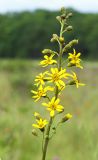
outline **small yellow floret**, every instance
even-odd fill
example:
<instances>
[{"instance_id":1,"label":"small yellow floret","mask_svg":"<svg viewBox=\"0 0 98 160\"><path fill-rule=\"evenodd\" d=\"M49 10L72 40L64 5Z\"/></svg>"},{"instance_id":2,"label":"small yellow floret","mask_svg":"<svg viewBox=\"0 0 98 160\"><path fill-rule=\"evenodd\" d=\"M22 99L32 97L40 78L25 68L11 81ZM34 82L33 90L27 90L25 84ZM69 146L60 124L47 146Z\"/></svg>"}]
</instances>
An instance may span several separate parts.
<instances>
[{"instance_id":1,"label":"small yellow floret","mask_svg":"<svg viewBox=\"0 0 98 160\"><path fill-rule=\"evenodd\" d=\"M44 58L46 60L42 60L40 63L40 66L41 64L44 68L45 67L52 64L56 64L58 62L55 60L53 60L54 54L53 54L49 56L45 55Z\"/></svg>"},{"instance_id":2,"label":"small yellow floret","mask_svg":"<svg viewBox=\"0 0 98 160\"><path fill-rule=\"evenodd\" d=\"M75 72L72 73L74 74L70 76L74 79L73 80L72 83L77 85L75 86L78 88L80 86L85 86L85 84L79 82L79 81Z\"/></svg>"},{"instance_id":3,"label":"small yellow floret","mask_svg":"<svg viewBox=\"0 0 98 160\"><path fill-rule=\"evenodd\" d=\"M38 101L41 97L45 97L47 93L47 91L53 91L54 89L54 88L49 86L45 87L44 88L41 84L38 89L36 90L38 91L31 90L32 93L36 95L32 96L33 99L34 97L35 101Z\"/></svg>"},{"instance_id":4,"label":"small yellow floret","mask_svg":"<svg viewBox=\"0 0 98 160\"><path fill-rule=\"evenodd\" d=\"M37 76L36 77L35 82L38 82L36 83L37 87L39 85L44 85L47 78L45 76L48 71L47 71L43 73L41 73Z\"/></svg>"},{"instance_id":5,"label":"small yellow floret","mask_svg":"<svg viewBox=\"0 0 98 160\"><path fill-rule=\"evenodd\" d=\"M48 122L46 119L39 118L41 119L37 120L36 119L37 124L32 124L33 127L43 130L41 129L44 129Z\"/></svg>"},{"instance_id":6,"label":"small yellow floret","mask_svg":"<svg viewBox=\"0 0 98 160\"><path fill-rule=\"evenodd\" d=\"M48 111L50 112L50 116L53 117L55 115L55 111L62 112L64 111L64 107L61 105L59 105L60 99L59 98L55 99L55 97L53 97L50 102L46 103L42 103L42 105L46 106Z\"/></svg>"},{"instance_id":7,"label":"small yellow floret","mask_svg":"<svg viewBox=\"0 0 98 160\"><path fill-rule=\"evenodd\" d=\"M64 116L68 119L71 119L72 118L72 114L68 113Z\"/></svg>"},{"instance_id":8,"label":"small yellow floret","mask_svg":"<svg viewBox=\"0 0 98 160\"><path fill-rule=\"evenodd\" d=\"M59 72L58 68L51 68L51 73L48 73L46 74L50 76L46 78L48 79L47 80L50 82L51 82L55 83L60 89L62 86L65 87L65 84L63 80L61 79L65 79L63 78L67 79L69 75L66 71L66 69L62 69L62 67L60 71Z\"/></svg>"},{"instance_id":9,"label":"small yellow floret","mask_svg":"<svg viewBox=\"0 0 98 160\"><path fill-rule=\"evenodd\" d=\"M79 68L83 69L84 68L80 65L81 59L79 58L81 54L82 53L77 53L77 55L75 49L73 49L73 53L69 53L68 59L69 61L68 65L69 67L74 66L78 67Z\"/></svg>"},{"instance_id":10,"label":"small yellow floret","mask_svg":"<svg viewBox=\"0 0 98 160\"><path fill-rule=\"evenodd\" d=\"M61 123L63 123L72 118L72 114L68 113L62 118Z\"/></svg>"}]
</instances>

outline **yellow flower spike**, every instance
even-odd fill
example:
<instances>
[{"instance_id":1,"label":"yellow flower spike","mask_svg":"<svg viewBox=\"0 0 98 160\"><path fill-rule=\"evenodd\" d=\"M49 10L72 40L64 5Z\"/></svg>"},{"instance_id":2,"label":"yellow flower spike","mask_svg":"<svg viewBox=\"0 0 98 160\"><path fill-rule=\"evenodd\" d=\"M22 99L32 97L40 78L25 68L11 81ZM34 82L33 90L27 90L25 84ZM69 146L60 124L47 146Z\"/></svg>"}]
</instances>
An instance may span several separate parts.
<instances>
[{"instance_id":1,"label":"yellow flower spike","mask_svg":"<svg viewBox=\"0 0 98 160\"><path fill-rule=\"evenodd\" d=\"M47 55L45 55L44 58L46 60L43 60L40 62L40 66L41 64L44 68L45 67L52 64L56 64L58 62L55 60L53 60L53 58L55 54L53 54L49 56Z\"/></svg>"},{"instance_id":2,"label":"yellow flower spike","mask_svg":"<svg viewBox=\"0 0 98 160\"><path fill-rule=\"evenodd\" d=\"M39 120L36 120L37 124L32 124L32 126L41 130L42 131L44 131L45 126L47 125L48 121L45 119L40 118Z\"/></svg>"},{"instance_id":3,"label":"yellow flower spike","mask_svg":"<svg viewBox=\"0 0 98 160\"><path fill-rule=\"evenodd\" d=\"M80 65L81 59L79 58L81 55L81 53L77 53L77 55L75 49L73 49L73 53L69 53L68 59L69 61L68 66L70 67L75 66L82 69L84 68Z\"/></svg>"},{"instance_id":4,"label":"yellow flower spike","mask_svg":"<svg viewBox=\"0 0 98 160\"><path fill-rule=\"evenodd\" d=\"M76 84L76 87L79 88L79 86L85 86L85 84L79 82L79 81L75 72L71 72L74 74L70 76L74 79L69 83L69 85L73 85Z\"/></svg>"},{"instance_id":5,"label":"yellow flower spike","mask_svg":"<svg viewBox=\"0 0 98 160\"><path fill-rule=\"evenodd\" d=\"M40 85L44 85L46 80L48 79L45 77L46 73L48 73L48 71L47 71L43 73L41 73L37 76L36 77L35 81L37 86Z\"/></svg>"},{"instance_id":6,"label":"yellow flower spike","mask_svg":"<svg viewBox=\"0 0 98 160\"><path fill-rule=\"evenodd\" d=\"M43 132L42 149L42 160L46 160L46 156L48 145L50 140L56 132L56 130L59 125L60 124L65 122L72 118L72 116L70 113L64 114L64 118L63 116L60 120L56 119L56 115L63 112L64 110L64 108L61 104L60 106L60 102L59 95L63 92L61 92L65 87L70 85L74 85L78 88L80 86L84 86L84 84L79 82L76 73L72 72L71 75L69 71L68 74L65 68L64 70L62 67L63 65L62 60L63 62L63 54L68 52L68 50L72 48L74 45L78 44L78 40L76 39L73 40L65 44L64 35L65 32L68 31L72 30L72 26L68 25L65 24L67 24L67 20L72 14L73 13L68 13L63 7L61 10L61 15L57 17L57 19L60 23L60 31L59 35L55 34L53 34L53 36L51 40L51 42L55 42L55 41L59 44L59 48L55 51L48 49L44 49L42 52L44 58L40 63L41 66L44 67L55 64L55 68L54 66L47 71L43 73L40 73L37 77L36 75L35 83L36 81L37 90L33 90L31 91L34 95L31 97L34 98L36 102L37 101L41 98L43 97L47 99L48 101L49 102L44 102L44 98L42 105L45 106L45 109L48 110L49 115L49 122L45 119L42 118L39 113L35 112L34 114L36 121L36 123L31 125L36 128L37 128ZM74 66L82 69L80 55L81 57L81 53L76 53L75 49L73 49L73 53L69 53L68 56L68 65L66 65L70 67ZM52 95L47 93L49 92L47 91L54 91ZM33 134L36 135L36 133L37 132L33 131ZM50 87L45 85L48 84L50 83ZM57 126L53 126L55 123L56 125ZM55 122L55 120L57 120L56 124ZM47 83L44 82L48 81L47 82ZM53 87L51 87L52 84ZM51 96L54 95L54 97ZM55 57L56 54L56 59ZM57 57L57 62L56 60Z\"/></svg>"},{"instance_id":7,"label":"yellow flower spike","mask_svg":"<svg viewBox=\"0 0 98 160\"><path fill-rule=\"evenodd\" d=\"M50 101L47 103L42 103L42 105L47 107L47 109L50 113L50 116L53 117L54 117L55 113L55 111L59 112L60 113L64 111L64 107L61 105L59 105L60 100L58 97L56 100L54 96L51 100L52 101Z\"/></svg>"},{"instance_id":8,"label":"yellow flower spike","mask_svg":"<svg viewBox=\"0 0 98 160\"><path fill-rule=\"evenodd\" d=\"M35 99L35 103L37 101L42 97L46 97L47 93L47 91L53 91L54 89L54 88L49 86L45 87L44 87L41 85L40 85L37 91L31 90L31 93L35 94L35 95L31 97Z\"/></svg>"},{"instance_id":9,"label":"yellow flower spike","mask_svg":"<svg viewBox=\"0 0 98 160\"><path fill-rule=\"evenodd\" d=\"M60 71L59 72L58 68L51 68L51 73L48 73L46 74L50 76L46 78L48 79L47 80L50 82L51 82L55 83L60 89L62 85L63 86L65 87L65 84L63 80L61 80L65 78L65 79L69 78L67 77L71 75L67 73L66 70L67 69L62 69L62 67Z\"/></svg>"},{"instance_id":10,"label":"yellow flower spike","mask_svg":"<svg viewBox=\"0 0 98 160\"><path fill-rule=\"evenodd\" d=\"M63 123L68 120L72 118L72 114L68 113L62 118L61 123Z\"/></svg>"}]
</instances>

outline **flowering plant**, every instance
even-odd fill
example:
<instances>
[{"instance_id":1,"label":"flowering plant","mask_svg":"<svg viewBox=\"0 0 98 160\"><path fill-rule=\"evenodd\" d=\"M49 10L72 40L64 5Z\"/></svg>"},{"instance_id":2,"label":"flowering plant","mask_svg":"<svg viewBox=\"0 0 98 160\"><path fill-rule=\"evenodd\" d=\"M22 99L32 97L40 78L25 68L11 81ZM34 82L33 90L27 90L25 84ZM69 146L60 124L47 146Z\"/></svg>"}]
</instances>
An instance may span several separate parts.
<instances>
[{"instance_id":1,"label":"flowering plant","mask_svg":"<svg viewBox=\"0 0 98 160\"><path fill-rule=\"evenodd\" d=\"M73 48L74 45L78 44L78 40L76 39L73 40L68 43L65 43L64 34L66 32L68 32L72 30L72 26L69 26L67 22L68 20L72 15L72 13L68 13L65 9L66 8L61 8L61 15L56 17L56 18L60 24L60 33L59 35L55 34L54 33L51 39L51 42L57 42L57 43L59 47L59 51L54 51L50 49L44 49L42 52L43 56L44 54L44 59L40 62L40 66L44 67L48 67L48 69L36 76L35 80L36 90L30 90L33 94L32 98L36 101L34 102L41 100L39 99L43 99L42 106L45 106L45 111L46 109L49 113L49 118L45 119L37 112L33 113L36 120L36 124L32 124L33 127L38 129L42 132L43 136L43 140L42 149L43 153L42 154L42 160L46 160L46 154L49 141L51 138L56 132L57 127L61 124L72 118L72 114L68 113L64 113L65 110L63 105L61 105L59 95L61 95L63 90L67 87L71 85L76 85L77 89L80 86L84 86L84 84L80 82L75 72L71 71L68 72L66 68L69 67L71 68L73 67L77 67L81 69L84 69L81 65L80 53L76 53L76 49L73 49L73 53L69 53L68 50L72 48ZM68 55L67 59L68 63L66 67L63 67L62 62L63 58L62 57L64 53L68 54ZM61 120L58 121L56 126L53 126L53 122L56 116L60 116L58 115L63 114ZM37 131L33 128L32 133L33 135L37 136ZM51 92L51 94L48 93Z\"/></svg>"}]
</instances>

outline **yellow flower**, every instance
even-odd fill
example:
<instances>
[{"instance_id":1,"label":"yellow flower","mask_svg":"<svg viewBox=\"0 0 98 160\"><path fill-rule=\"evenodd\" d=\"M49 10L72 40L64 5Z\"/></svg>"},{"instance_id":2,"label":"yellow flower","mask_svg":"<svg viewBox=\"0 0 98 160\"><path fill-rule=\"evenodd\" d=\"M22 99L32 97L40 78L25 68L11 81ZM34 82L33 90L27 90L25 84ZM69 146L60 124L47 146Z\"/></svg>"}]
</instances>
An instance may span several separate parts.
<instances>
[{"instance_id":1,"label":"yellow flower","mask_svg":"<svg viewBox=\"0 0 98 160\"><path fill-rule=\"evenodd\" d=\"M38 82L36 83L37 87L39 85L44 85L45 83L46 77L45 76L48 71L45 71L47 72L41 73L37 76L36 77L35 82Z\"/></svg>"},{"instance_id":2,"label":"yellow flower","mask_svg":"<svg viewBox=\"0 0 98 160\"><path fill-rule=\"evenodd\" d=\"M50 76L46 78L48 79L47 80L50 82L51 82L55 83L60 89L62 85L64 88L65 86L65 82L64 84L63 80L60 79L64 78L67 79L69 75L66 71L66 69L62 69L62 67L60 71L59 72L58 68L51 68L51 73L48 73L46 74Z\"/></svg>"},{"instance_id":3,"label":"yellow flower","mask_svg":"<svg viewBox=\"0 0 98 160\"><path fill-rule=\"evenodd\" d=\"M45 55L44 58L46 60L42 60L40 63L40 66L41 64L44 68L45 67L52 64L56 64L58 62L55 60L53 60L54 54L53 54L49 56Z\"/></svg>"},{"instance_id":4,"label":"yellow flower","mask_svg":"<svg viewBox=\"0 0 98 160\"><path fill-rule=\"evenodd\" d=\"M50 111L50 115L52 118L55 114L55 111L61 112L64 111L64 107L61 105L59 105L60 99L58 97L56 100L54 96L49 103L42 103L42 105L46 106L48 111Z\"/></svg>"},{"instance_id":5,"label":"yellow flower","mask_svg":"<svg viewBox=\"0 0 98 160\"><path fill-rule=\"evenodd\" d=\"M79 58L81 54L82 53L77 53L77 55L75 49L73 49L73 53L69 53L69 56L68 57L69 61L68 65L69 67L74 66L78 67L79 68L83 69L84 68L80 65L81 59Z\"/></svg>"},{"instance_id":6,"label":"yellow flower","mask_svg":"<svg viewBox=\"0 0 98 160\"><path fill-rule=\"evenodd\" d=\"M79 82L79 81L75 72L72 73L74 74L70 76L73 78L73 81L70 82L70 85L76 84L77 89L79 86L84 86L85 84Z\"/></svg>"},{"instance_id":7,"label":"yellow flower","mask_svg":"<svg viewBox=\"0 0 98 160\"><path fill-rule=\"evenodd\" d=\"M32 124L32 126L41 130L42 131L43 131L48 122L46 121L48 120L44 119L40 118L39 120L36 119L37 124Z\"/></svg>"},{"instance_id":8,"label":"yellow flower","mask_svg":"<svg viewBox=\"0 0 98 160\"><path fill-rule=\"evenodd\" d=\"M64 116L68 119L71 119L72 117L73 116L69 113L68 113Z\"/></svg>"},{"instance_id":9,"label":"yellow flower","mask_svg":"<svg viewBox=\"0 0 98 160\"><path fill-rule=\"evenodd\" d=\"M45 97L48 90L49 91L53 91L54 89L54 88L49 86L45 87L44 87L41 85L40 85L37 91L31 90L31 93L35 94L35 95L31 97L35 99L35 101L38 101L41 97Z\"/></svg>"},{"instance_id":10,"label":"yellow flower","mask_svg":"<svg viewBox=\"0 0 98 160\"><path fill-rule=\"evenodd\" d=\"M72 114L68 113L62 118L61 123L62 123L72 118Z\"/></svg>"}]
</instances>

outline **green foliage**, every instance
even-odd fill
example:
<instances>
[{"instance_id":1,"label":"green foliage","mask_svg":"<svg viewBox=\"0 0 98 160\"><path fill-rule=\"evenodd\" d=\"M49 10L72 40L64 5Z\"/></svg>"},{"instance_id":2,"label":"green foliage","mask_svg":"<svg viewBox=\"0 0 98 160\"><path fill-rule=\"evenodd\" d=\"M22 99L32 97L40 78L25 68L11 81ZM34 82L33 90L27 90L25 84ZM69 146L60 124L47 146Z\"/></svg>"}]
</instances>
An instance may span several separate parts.
<instances>
[{"instance_id":1,"label":"green foliage","mask_svg":"<svg viewBox=\"0 0 98 160\"><path fill-rule=\"evenodd\" d=\"M56 15L58 15L58 13L56 12L52 12L44 10L37 10L33 12L7 13L9 14L0 15L0 57L8 57L12 58L16 57L19 58L23 58L40 57L42 53L40 53L43 48L49 48L51 44L50 43L50 42L46 40L52 37L51 33L54 33L55 30L58 34L59 28L59 24L55 23L54 23ZM79 44L77 49L82 52L83 57L89 58L98 58L98 54L97 53L98 47L97 43L98 35L97 28L98 30L98 23L97 18L98 20L98 14L84 14L73 11L73 17L71 21L73 28L73 34L66 34L66 38L69 42L72 38L79 38Z\"/></svg>"}]
</instances>

